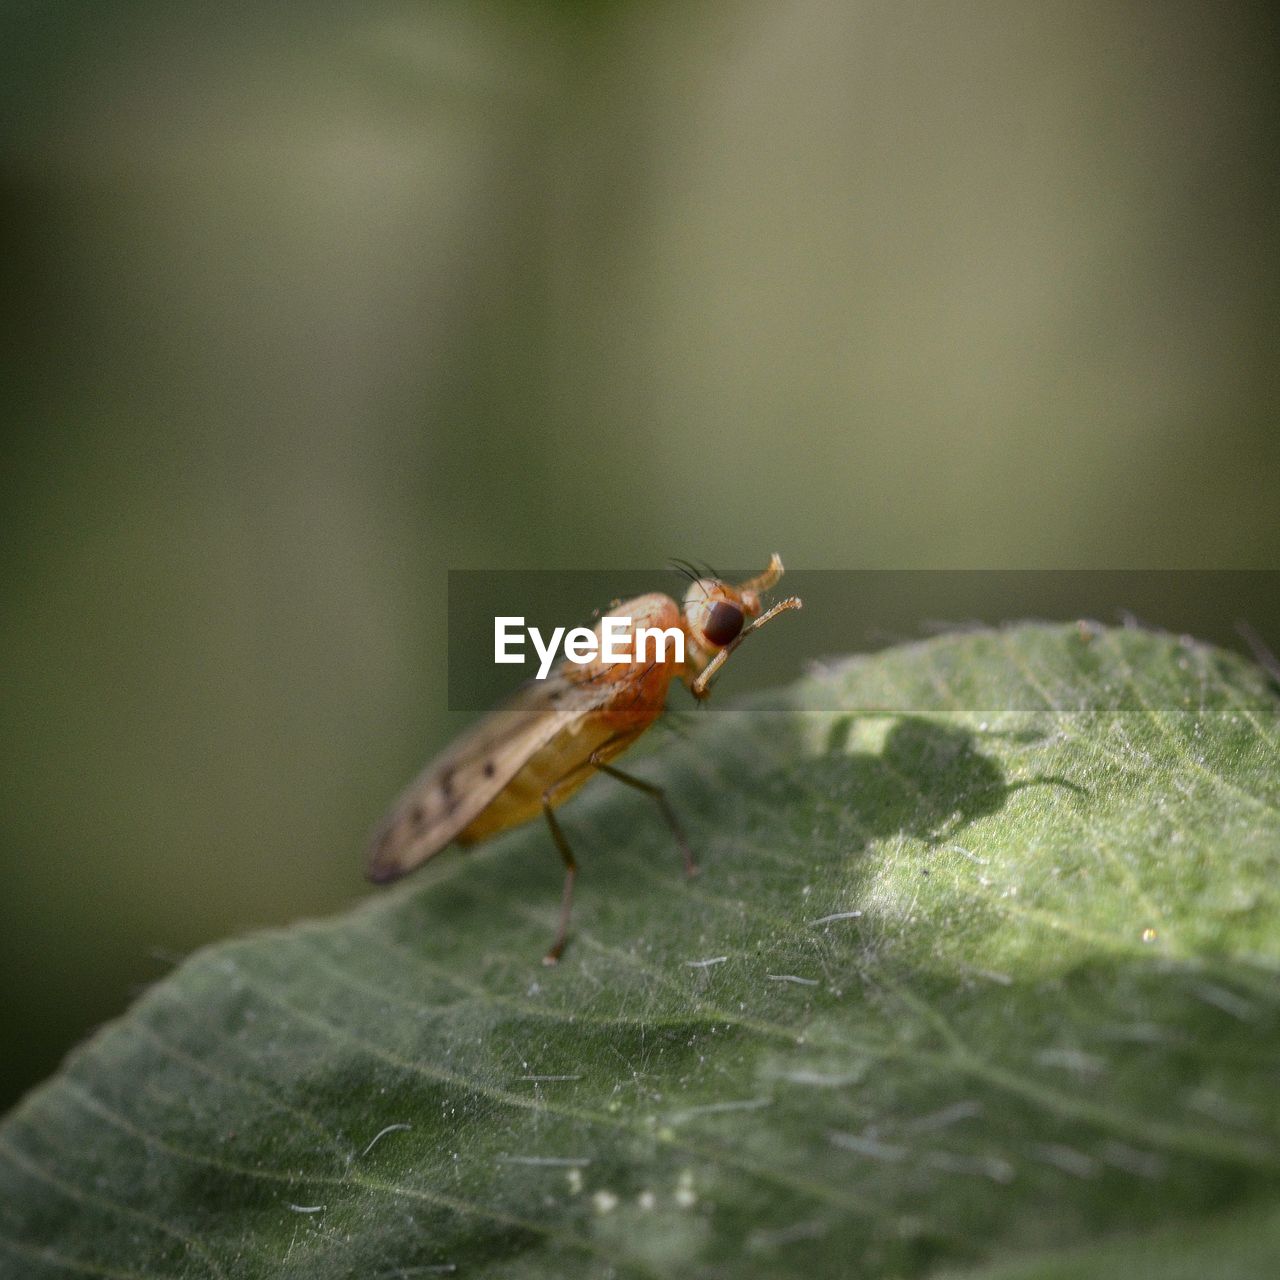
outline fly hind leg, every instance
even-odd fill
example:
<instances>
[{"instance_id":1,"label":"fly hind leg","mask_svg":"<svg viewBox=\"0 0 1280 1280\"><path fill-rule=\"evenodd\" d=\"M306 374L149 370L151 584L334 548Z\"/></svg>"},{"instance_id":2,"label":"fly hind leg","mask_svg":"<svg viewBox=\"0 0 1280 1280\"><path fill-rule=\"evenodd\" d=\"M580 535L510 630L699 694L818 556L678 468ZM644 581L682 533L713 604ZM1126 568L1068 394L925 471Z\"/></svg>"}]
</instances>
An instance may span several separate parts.
<instances>
[{"instance_id":1,"label":"fly hind leg","mask_svg":"<svg viewBox=\"0 0 1280 1280\"><path fill-rule=\"evenodd\" d=\"M542 804L543 812L558 850L565 864L566 870L559 921L555 938L551 947L542 960L545 965L554 965L558 963L566 946L573 899L574 887L578 869L576 861L560 824L553 810L549 792L544 794Z\"/></svg>"},{"instance_id":2,"label":"fly hind leg","mask_svg":"<svg viewBox=\"0 0 1280 1280\"><path fill-rule=\"evenodd\" d=\"M552 946L543 958L543 963L549 966L558 963L566 947L578 866L566 836L554 812L555 805L575 790L581 783L584 775L589 774L593 766L590 762L584 762L572 768L562 777L548 786L542 793L541 806L554 842L566 868L559 922Z\"/></svg>"},{"instance_id":3,"label":"fly hind leg","mask_svg":"<svg viewBox=\"0 0 1280 1280\"><path fill-rule=\"evenodd\" d=\"M686 873L691 877L699 872L690 845L662 787L631 775L605 762L601 757L604 752L616 753L618 739L611 739L595 750L585 763L574 768L542 793L542 809L554 842L566 867L559 923L553 944L543 959L545 965L554 965L558 963L566 947L578 865L564 832L553 811L558 799L576 788L584 771L597 770L608 774L619 781L652 797L673 833L682 854Z\"/></svg>"}]
</instances>

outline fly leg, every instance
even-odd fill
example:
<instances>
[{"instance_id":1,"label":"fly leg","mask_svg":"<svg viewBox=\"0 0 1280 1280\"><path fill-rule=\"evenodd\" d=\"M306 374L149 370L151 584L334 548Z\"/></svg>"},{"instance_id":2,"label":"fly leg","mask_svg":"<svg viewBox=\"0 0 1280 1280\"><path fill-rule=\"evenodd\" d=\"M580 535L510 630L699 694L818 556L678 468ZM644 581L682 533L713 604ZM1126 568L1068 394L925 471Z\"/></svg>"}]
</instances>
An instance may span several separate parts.
<instances>
[{"instance_id":1,"label":"fly leg","mask_svg":"<svg viewBox=\"0 0 1280 1280\"><path fill-rule=\"evenodd\" d=\"M699 873L689 842L666 796L664 788L634 776L598 759L600 751L608 747L609 743L591 754L590 762L594 767L621 782L652 797L672 832L682 854L686 875L692 877Z\"/></svg>"},{"instance_id":2,"label":"fly leg","mask_svg":"<svg viewBox=\"0 0 1280 1280\"><path fill-rule=\"evenodd\" d=\"M699 873L689 843L667 799L663 788L620 770L605 762L602 756L618 754L639 734L627 733L609 739L593 751L586 762L572 769L563 777L546 788L542 795L542 809L553 839L566 868L558 928L551 947L542 960L545 965L556 965L566 948L578 865L564 832L553 811L558 797L566 792L570 793L580 784L582 773L594 770L605 772L625 784L650 795L655 801L676 839L682 854L687 875L692 876Z\"/></svg>"},{"instance_id":3,"label":"fly leg","mask_svg":"<svg viewBox=\"0 0 1280 1280\"><path fill-rule=\"evenodd\" d=\"M717 653L690 686L693 696L700 701L708 697L710 693L709 687L712 679L728 658L749 635L761 628L782 612L803 607L799 597L791 597L776 604L741 631L735 639Z\"/></svg>"},{"instance_id":4,"label":"fly leg","mask_svg":"<svg viewBox=\"0 0 1280 1280\"><path fill-rule=\"evenodd\" d=\"M551 947L543 959L544 964L550 966L558 963L566 946L578 865L562 828L554 813L554 806L566 795L571 794L580 785L584 774L589 774L595 765L592 759L572 768L562 777L548 786L542 793L542 809L553 839L566 868L560 915L557 931Z\"/></svg>"},{"instance_id":5,"label":"fly leg","mask_svg":"<svg viewBox=\"0 0 1280 1280\"><path fill-rule=\"evenodd\" d=\"M566 870L559 922L555 938L551 947L542 960L545 965L557 965L566 946L573 899L573 893L578 869L576 861L563 831L554 813L550 797L555 789L554 785L544 793L542 801L543 812L558 850L565 864Z\"/></svg>"}]
</instances>

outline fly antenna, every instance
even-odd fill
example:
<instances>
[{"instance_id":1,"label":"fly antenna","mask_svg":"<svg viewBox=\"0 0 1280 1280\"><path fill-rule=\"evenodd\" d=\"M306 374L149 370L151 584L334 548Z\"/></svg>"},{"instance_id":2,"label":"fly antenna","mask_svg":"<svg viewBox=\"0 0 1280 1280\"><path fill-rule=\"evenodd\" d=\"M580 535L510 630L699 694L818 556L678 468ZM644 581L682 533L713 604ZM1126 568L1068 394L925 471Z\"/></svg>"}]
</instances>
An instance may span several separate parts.
<instances>
[{"instance_id":1,"label":"fly antenna","mask_svg":"<svg viewBox=\"0 0 1280 1280\"><path fill-rule=\"evenodd\" d=\"M753 591L759 593L767 592L777 583L784 573L783 564L779 553L773 553L768 566L766 570L756 577L740 585L737 590L741 592Z\"/></svg>"}]
</instances>

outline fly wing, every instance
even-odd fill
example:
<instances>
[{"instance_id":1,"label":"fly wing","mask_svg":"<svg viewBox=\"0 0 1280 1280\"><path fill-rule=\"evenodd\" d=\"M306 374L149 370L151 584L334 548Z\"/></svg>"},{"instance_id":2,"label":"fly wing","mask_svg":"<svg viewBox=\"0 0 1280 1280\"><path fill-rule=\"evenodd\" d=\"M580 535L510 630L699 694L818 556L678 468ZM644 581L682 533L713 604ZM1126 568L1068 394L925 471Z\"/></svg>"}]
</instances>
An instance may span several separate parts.
<instances>
[{"instance_id":1,"label":"fly wing","mask_svg":"<svg viewBox=\"0 0 1280 1280\"><path fill-rule=\"evenodd\" d=\"M443 849L499 795L526 762L564 727L599 705L607 695L607 685L571 682L555 672L548 680L526 683L507 704L490 713L428 765L401 796L370 841L365 872L371 880L382 884L404 875Z\"/></svg>"}]
</instances>

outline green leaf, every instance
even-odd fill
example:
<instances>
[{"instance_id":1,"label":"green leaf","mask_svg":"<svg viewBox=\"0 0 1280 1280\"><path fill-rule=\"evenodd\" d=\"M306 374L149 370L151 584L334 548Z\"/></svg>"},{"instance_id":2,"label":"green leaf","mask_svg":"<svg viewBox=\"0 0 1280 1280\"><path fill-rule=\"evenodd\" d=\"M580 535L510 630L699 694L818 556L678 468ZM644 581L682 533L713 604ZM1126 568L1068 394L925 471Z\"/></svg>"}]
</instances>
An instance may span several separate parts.
<instances>
[{"instance_id":1,"label":"green leaf","mask_svg":"<svg viewBox=\"0 0 1280 1280\"><path fill-rule=\"evenodd\" d=\"M826 667L788 691L704 716L631 767L665 783L700 855L703 875L686 884L668 832L645 797L600 778L563 812L583 867L570 950L557 970L539 964L554 928L562 872L540 824L462 856L453 853L347 916L212 947L196 955L80 1050L0 1126L0 1275L244 1277L591 1276L1260 1276L1280 1257L1280 701L1247 663L1191 642L1137 631L1028 626L948 637Z\"/></svg>"}]
</instances>

